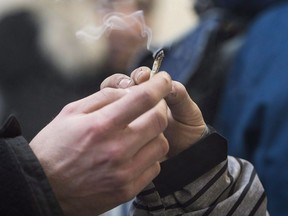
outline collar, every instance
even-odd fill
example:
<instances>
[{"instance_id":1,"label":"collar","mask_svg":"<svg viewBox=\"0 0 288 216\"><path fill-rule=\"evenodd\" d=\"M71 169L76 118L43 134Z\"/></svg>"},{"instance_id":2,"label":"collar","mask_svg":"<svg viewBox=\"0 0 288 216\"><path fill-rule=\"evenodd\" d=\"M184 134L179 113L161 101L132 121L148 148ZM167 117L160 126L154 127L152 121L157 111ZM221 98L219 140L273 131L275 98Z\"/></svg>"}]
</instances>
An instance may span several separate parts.
<instances>
[{"instance_id":1,"label":"collar","mask_svg":"<svg viewBox=\"0 0 288 216\"><path fill-rule=\"evenodd\" d=\"M11 138L16 137L21 135L21 128L19 123L15 116L12 115L8 117L8 118L5 122L0 129L0 137L5 138Z\"/></svg>"}]
</instances>

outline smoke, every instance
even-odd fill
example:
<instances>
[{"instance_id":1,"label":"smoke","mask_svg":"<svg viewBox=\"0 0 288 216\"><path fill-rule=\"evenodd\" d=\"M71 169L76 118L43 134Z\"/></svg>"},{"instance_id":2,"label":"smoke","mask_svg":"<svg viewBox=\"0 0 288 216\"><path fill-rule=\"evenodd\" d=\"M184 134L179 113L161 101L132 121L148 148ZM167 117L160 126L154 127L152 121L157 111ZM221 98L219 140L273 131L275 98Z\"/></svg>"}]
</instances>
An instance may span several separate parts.
<instances>
[{"instance_id":1,"label":"smoke","mask_svg":"<svg viewBox=\"0 0 288 216\"><path fill-rule=\"evenodd\" d=\"M140 36L146 39L147 41L147 49L150 50L151 43L152 39L152 32L150 28L146 25L144 17L143 11L137 11L130 14L129 15L115 12L107 14L108 15L104 16L102 24L99 26L94 25L96 24L91 24L86 26L82 29L76 32L76 35L79 39L84 40L97 40L103 36L104 34L109 36L109 33L113 30L125 31L129 31L132 33L139 34L137 30L135 30L135 26L138 26L140 29Z\"/></svg>"}]
</instances>

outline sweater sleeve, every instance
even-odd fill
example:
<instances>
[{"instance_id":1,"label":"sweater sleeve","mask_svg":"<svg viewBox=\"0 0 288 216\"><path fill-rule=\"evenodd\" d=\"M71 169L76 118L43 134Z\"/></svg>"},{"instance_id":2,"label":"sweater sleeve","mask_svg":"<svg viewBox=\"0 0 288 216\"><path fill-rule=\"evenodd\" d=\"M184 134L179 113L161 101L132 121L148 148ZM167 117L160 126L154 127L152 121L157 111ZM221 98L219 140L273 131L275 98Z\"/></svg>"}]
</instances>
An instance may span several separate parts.
<instances>
[{"instance_id":1,"label":"sweater sleeve","mask_svg":"<svg viewBox=\"0 0 288 216\"><path fill-rule=\"evenodd\" d=\"M63 215L60 207L54 195L43 170L35 155L34 155L27 142L21 135L20 127L17 121L14 117L10 117L6 124L2 128L0 132L0 211L0 215L11 216L58 216Z\"/></svg>"},{"instance_id":2,"label":"sweater sleeve","mask_svg":"<svg viewBox=\"0 0 288 216\"><path fill-rule=\"evenodd\" d=\"M131 209L131 213L136 216L140 216L153 215L158 216L183 215L192 216L213 215L218 216L231 215L235 216L252 215L257 215L261 216L266 215L266 198L264 190L260 181L252 165L247 161L232 157L227 156L227 144L224 138L213 130L210 134L188 149L177 156L162 163L162 169L160 175L144 190L140 193L134 201Z\"/></svg>"}]
</instances>

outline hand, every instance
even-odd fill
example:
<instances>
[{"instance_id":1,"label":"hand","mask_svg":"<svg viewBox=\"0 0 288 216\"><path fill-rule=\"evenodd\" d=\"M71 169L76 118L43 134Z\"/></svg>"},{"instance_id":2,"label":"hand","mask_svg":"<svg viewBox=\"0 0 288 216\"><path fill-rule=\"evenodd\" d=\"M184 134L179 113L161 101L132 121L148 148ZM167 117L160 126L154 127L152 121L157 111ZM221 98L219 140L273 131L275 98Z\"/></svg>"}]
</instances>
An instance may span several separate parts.
<instances>
[{"instance_id":1,"label":"hand","mask_svg":"<svg viewBox=\"0 0 288 216\"><path fill-rule=\"evenodd\" d=\"M171 77L167 74L163 73L156 76L150 81L129 89L116 89L106 88L86 98L67 105L52 122L45 127L29 144L39 160L46 174L54 192L65 214L70 216L77 215L81 212L81 216L97 215L133 198L137 194L159 174L160 170L159 162L168 152L168 143L162 132L167 128L167 107L163 99L171 90Z\"/></svg>"},{"instance_id":2,"label":"hand","mask_svg":"<svg viewBox=\"0 0 288 216\"><path fill-rule=\"evenodd\" d=\"M168 158L176 155L189 147L201 138L206 129L206 125L204 121L200 110L190 97L185 88L181 83L174 81L172 83L172 90L169 95L165 99L167 104L169 108L168 111L168 126L164 133L166 138L168 139L170 149L168 154ZM150 69L146 67L141 67L131 72L131 77L121 74L115 74L103 81L101 88L103 89L107 87L122 88L131 88L131 86L139 84L149 80L150 73ZM154 91L158 91L155 88Z\"/></svg>"}]
</instances>

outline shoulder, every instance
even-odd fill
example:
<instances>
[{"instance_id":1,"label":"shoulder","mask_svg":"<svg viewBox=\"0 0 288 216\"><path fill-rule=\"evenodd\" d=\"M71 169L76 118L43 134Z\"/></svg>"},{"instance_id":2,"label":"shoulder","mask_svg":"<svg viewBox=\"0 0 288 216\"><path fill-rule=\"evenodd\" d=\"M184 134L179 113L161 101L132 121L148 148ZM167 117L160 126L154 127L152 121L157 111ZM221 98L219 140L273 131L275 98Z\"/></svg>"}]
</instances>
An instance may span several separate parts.
<instances>
[{"instance_id":1,"label":"shoulder","mask_svg":"<svg viewBox=\"0 0 288 216\"><path fill-rule=\"evenodd\" d=\"M237 85L241 84L245 85L247 90L256 89L259 83L259 87L268 83L277 82L280 86L282 82L286 87L287 85L280 80L287 79L287 74L285 68L288 68L288 63L287 59L288 53L288 45L287 41L288 35L288 4L286 3L268 9L257 16L251 23L244 37L244 42L235 59L232 70L231 77L234 88L238 89Z\"/></svg>"}]
</instances>

